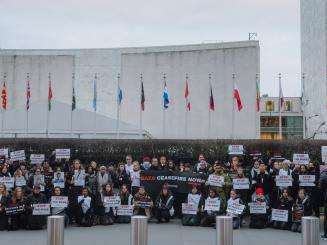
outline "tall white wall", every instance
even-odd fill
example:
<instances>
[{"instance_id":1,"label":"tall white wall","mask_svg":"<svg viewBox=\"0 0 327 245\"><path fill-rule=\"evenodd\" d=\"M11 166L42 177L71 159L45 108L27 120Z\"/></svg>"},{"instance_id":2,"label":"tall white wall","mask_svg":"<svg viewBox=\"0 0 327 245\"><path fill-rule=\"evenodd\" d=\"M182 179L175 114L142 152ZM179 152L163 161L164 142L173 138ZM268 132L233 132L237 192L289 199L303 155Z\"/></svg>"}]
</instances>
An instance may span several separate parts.
<instances>
[{"instance_id":1,"label":"tall white wall","mask_svg":"<svg viewBox=\"0 0 327 245\"><path fill-rule=\"evenodd\" d=\"M40 128L44 123L47 101L48 71L52 74L54 101L71 105L72 72L76 75L75 86L77 101L77 108L92 111L93 85L94 73L98 74L98 114L115 119L117 114L117 74L121 73L121 86L123 90L123 101L121 109L121 120L128 123L135 128L139 127L140 84L139 75L143 72L146 101L146 108L143 114L143 128L156 138L231 138L232 102L232 74L236 73L236 82L241 93L245 110L235 113L235 138L259 138L259 113L255 113L255 77L259 72L259 45L257 41L248 41L244 42L156 47L109 49L53 50L0 50L0 73L8 72L9 110L18 110L25 107L25 90L26 72L30 73L31 79L32 99L31 112L33 108L33 103L43 103L45 110L39 113L40 119ZM167 73L167 82L171 103L166 115L166 135L163 134L162 89L162 73ZM185 73L189 74L190 97L192 105L192 109L188 116L188 132L185 136L185 102L184 97ZM52 127L68 131L70 127L70 106L66 112L61 111L62 123L56 122L55 106L52 115L53 119L50 123ZM212 73L212 81L216 106L216 111L211 114L211 131L208 133L209 117L208 107L209 99L208 73ZM25 123L21 123L11 129L19 128L23 129ZM7 125L17 125L8 120ZM76 118L76 129L80 122Z\"/></svg>"},{"instance_id":2,"label":"tall white wall","mask_svg":"<svg viewBox=\"0 0 327 245\"><path fill-rule=\"evenodd\" d=\"M327 66L327 0L301 0L301 45L302 73L304 73L304 81L302 81L303 97L303 108L307 131L305 137L311 137L322 122L326 122L327 126L327 86L326 82ZM315 137L325 139L327 138L327 134L323 133L320 133ZM325 126L318 131L327 131L327 127ZM309 120L309 118L316 114L320 115Z\"/></svg>"}]
</instances>

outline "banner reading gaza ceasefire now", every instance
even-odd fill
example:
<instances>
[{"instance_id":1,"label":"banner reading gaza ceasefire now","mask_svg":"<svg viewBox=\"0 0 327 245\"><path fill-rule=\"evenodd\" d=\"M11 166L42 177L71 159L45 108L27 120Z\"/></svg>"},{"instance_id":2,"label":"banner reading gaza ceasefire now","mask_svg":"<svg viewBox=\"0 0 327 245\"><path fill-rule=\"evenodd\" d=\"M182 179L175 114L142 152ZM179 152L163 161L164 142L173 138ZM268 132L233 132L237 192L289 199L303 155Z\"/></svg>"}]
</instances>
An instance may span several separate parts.
<instances>
[{"instance_id":1,"label":"banner reading gaza ceasefire now","mask_svg":"<svg viewBox=\"0 0 327 245\"><path fill-rule=\"evenodd\" d=\"M145 189L151 196L155 196L161 191L163 184L168 183L169 188L172 192L177 193L175 192L182 193L189 193L193 185L196 185L199 189L205 182L205 176L201 174L185 173L174 172L166 171L142 171L140 175L141 185L145 187Z\"/></svg>"}]
</instances>

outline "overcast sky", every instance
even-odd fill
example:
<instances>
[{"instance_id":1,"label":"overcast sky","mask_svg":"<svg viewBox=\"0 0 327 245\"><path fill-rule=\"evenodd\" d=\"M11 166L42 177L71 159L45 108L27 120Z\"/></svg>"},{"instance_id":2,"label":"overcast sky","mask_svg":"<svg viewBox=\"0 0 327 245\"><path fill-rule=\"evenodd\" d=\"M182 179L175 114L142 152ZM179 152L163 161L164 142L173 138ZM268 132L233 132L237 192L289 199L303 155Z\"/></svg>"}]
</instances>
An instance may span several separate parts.
<instances>
[{"instance_id":1,"label":"overcast sky","mask_svg":"<svg viewBox=\"0 0 327 245\"><path fill-rule=\"evenodd\" d=\"M202 43L204 41L233 41L248 40L248 32L257 32L261 50L261 93L278 96L278 73L282 72L284 96L300 96L300 89L301 66L300 59L300 11L299 0L154 0L0 0L0 47L13 49L50 48L95 48L184 44Z\"/></svg>"}]
</instances>

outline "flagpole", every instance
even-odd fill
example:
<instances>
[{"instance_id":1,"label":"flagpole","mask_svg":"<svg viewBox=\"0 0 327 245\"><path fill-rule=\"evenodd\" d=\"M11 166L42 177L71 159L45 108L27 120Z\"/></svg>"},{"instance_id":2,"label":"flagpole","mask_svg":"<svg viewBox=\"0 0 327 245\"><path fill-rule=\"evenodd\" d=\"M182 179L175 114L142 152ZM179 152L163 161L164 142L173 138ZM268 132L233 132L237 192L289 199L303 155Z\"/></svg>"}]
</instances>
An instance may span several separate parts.
<instances>
[{"instance_id":1,"label":"flagpole","mask_svg":"<svg viewBox=\"0 0 327 245\"><path fill-rule=\"evenodd\" d=\"M5 111L6 111L4 107L3 106L3 98L2 101L2 114L1 129L1 134L3 138L4 134L4 127L5 115ZM7 74L5 73L4 72L3 81L3 88L4 86L4 85L6 81Z\"/></svg>"},{"instance_id":2,"label":"flagpole","mask_svg":"<svg viewBox=\"0 0 327 245\"><path fill-rule=\"evenodd\" d=\"M258 122L256 113L255 114L255 129L257 134L258 130L259 127L259 130L259 138L261 138L260 136L261 134L260 129L259 125L261 125L260 124L260 116L259 117L259 124L258 126ZM260 94L259 95L259 101L257 101L258 100L257 95L258 91L257 91L256 92L256 108L257 106L256 111L260 115L260 98ZM259 75L260 74L256 73L256 90L257 90L257 85L258 83L259 85ZM259 93L260 93L260 91L259 89Z\"/></svg>"},{"instance_id":3,"label":"flagpole","mask_svg":"<svg viewBox=\"0 0 327 245\"><path fill-rule=\"evenodd\" d=\"M140 115L139 119L140 119L139 125L140 125L139 131L139 135L142 140L142 129L143 125L141 124L143 124L142 119L142 107L141 103L142 103L140 100ZM142 88L143 76L141 72L140 77L140 82L141 82L140 91L141 101L142 99Z\"/></svg>"},{"instance_id":4,"label":"flagpole","mask_svg":"<svg viewBox=\"0 0 327 245\"><path fill-rule=\"evenodd\" d=\"M26 137L28 137L29 127L29 105L26 104ZM29 73L27 73L27 77L26 92L26 103L28 99L29 100L27 93L28 93L28 90L31 89L27 87L30 86L29 83ZM28 104L29 102L28 100Z\"/></svg>"},{"instance_id":5,"label":"flagpole","mask_svg":"<svg viewBox=\"0 0 327 245\"><path fill-rule=\"evenodd\" d=\"M76 106L76 101L74 102L73 101L74 98L72 98L72 103L74 103L75 103L75 105L72 104L71 112L70 129L70 133L72 138L73 136L73 111L76 109L72 107L74 106L74 107ZM72 73L72 95L73 97L76 95L74 94L75 90L74 92L75 86L75 73ZM74 99L76 100L76 98Z\"/></svg>"},{"instance_id":6,"label":"flagpole","mask_svg":"<svg viewBox=\"0 0 327 245\"><path fill-rule=\"evenodd\" d=\"M50 100L49 97L49 93L48 95L47 111L46 122L46 136L48 139L49 135L49 124L50 110L49 103L52 103L48 100ZM49 91L51 80L51 74L49 71L48 80L49 80L48 85L48 89Z\"/></svg>"},{"instance_id":7,"label":"flagpole","mask_svg":"<svg viewBox=\"0 0 327 245\"><path fill-rule=\"evenodd\" d=\"M208 76L209 86L209 99L208 114L208 139L212 138L211 137L211 107L210 109L211 103L211 74L210 72Z\"/></svg>"},{"instance_id":8,"label":"flagpole","mask_svg":"<svg viewBox=\"0 0 327 245\"><path fill-rule=\"evenodd\" d=\"M232 81L233 85L232 92L232 137L230 138L234 139L235 123L235 100L234 96L235 82L235 75L233 72L232 77Z\"/></svg>"},{"instance_id":9,"label":"flagpole","mask_svg":"<svg viewBox=\"0 0 327 245\"><path fill-rule=\"evenodd\" d=\"M120 93L120 75L118 72L117 79L117 114L116 119L117 117L116 128L116 138L119 139L119 135L120 119L120 97L119 99Z\"/></svg>"},{"instance_id":10,"label":"flagpole","mask_svg":"<svg viewBox=\"0 0 327 245\"><path fill-rule=\"evenodd\" d=\"M282 140L282 116L281 112L282 108L281 101L282 98L281 97L281 73L279 73L279 139Z\"/></svg>"},{"instance_id":11,"label":"flagpole","mask_svg":"<svg viewBox=\"0 0 327 245\"><path fill-rule=\"evenodd\" d=\"M188 100L187 102L188 98L184 98L186 99L185 110L185 137L187 140L188 132L188 110L187 106ZM188 83L188 77L189 79L187 72L186 74L186 78L185 76L186 80L186 83Z\"/></svg>"},{"instance_id":12,"label":"flagpole","mask_svg":"<svg viewBox=\"0 0 327 245\"><path fill-rule=\"evenodd\" d=\"M94 83L94 96L93 101L94 99L93 103L94 107L94 137L96 137L97 129L97 122L96 124L97 116L97 111L96 113L97 109L97 80L98 78L96 73L95 72Z\"/></svg>"},{"instance_id":13,"label":"flagpole","mask_svg":"<svg viewBox=\"0 0 327 245\"><path fill-rule=\"evenodd\" d=\"M162 106L163 110L163 138L166 138L166 115L165 100L164 102L165 98L163 98L163 108ZM166 80L166 75L164 72L163 77L163 91L165 90Z\"/></svg>"}]
</instances>

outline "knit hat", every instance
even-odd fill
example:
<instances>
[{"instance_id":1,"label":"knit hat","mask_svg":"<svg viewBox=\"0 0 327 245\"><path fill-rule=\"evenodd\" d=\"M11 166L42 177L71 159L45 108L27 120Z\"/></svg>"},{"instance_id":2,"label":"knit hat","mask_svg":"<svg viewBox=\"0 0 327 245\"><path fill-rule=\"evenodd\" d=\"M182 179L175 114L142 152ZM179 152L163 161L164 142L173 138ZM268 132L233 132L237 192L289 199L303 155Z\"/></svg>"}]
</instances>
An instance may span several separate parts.
<instances>
[{"instance_id":1,"label":"knit hat","mask_svg":"<svg viewBox=\"0 0 327 245\"><path fill-rule=\"evenodd\" d=\"M149 162L150 161L150 157L146 156L143 157L143 162Z\"/></svg>"},{"instance_id":2,"label":"knit hat","mask_svg":"<svg viewBox=\"0 0 327 245\"><path fill-rule=\"evenodd\" d=\"M261 189L260 187L256 189L256 195L260 195L260 194L264 195L264 191L262 187Z\"/></svg>"}]
</instances>

